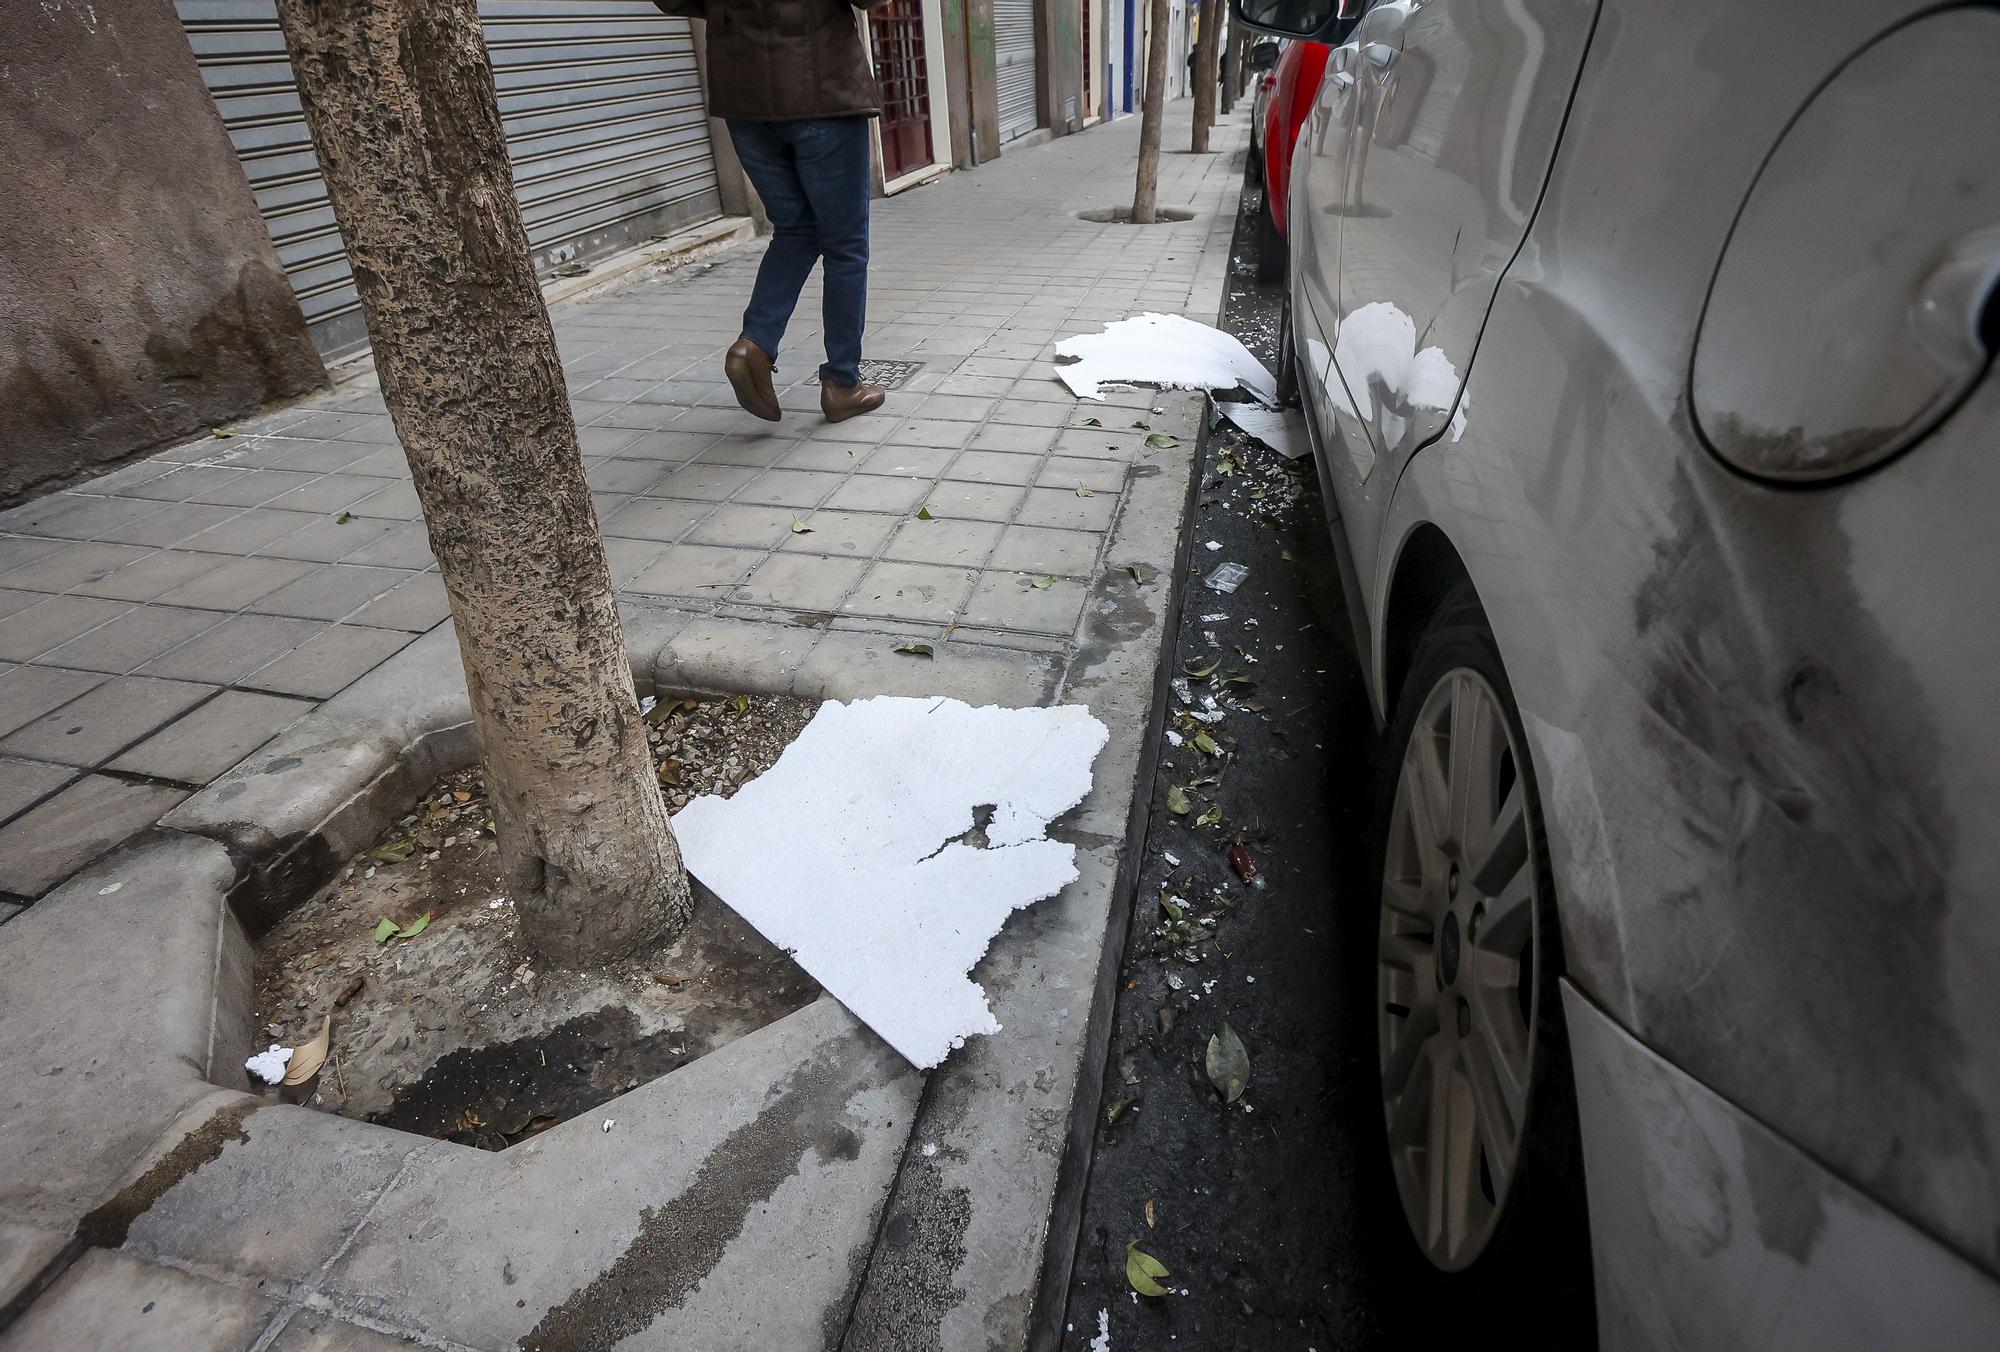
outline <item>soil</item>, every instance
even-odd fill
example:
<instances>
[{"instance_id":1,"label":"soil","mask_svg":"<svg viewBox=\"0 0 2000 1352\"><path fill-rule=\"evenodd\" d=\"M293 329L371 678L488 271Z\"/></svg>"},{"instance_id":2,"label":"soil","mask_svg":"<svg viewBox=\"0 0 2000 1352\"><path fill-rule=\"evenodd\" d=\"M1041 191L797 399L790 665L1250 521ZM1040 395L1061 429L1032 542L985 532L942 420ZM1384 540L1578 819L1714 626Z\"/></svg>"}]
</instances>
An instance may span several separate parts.
<instances>
[{"instance_id":1,"label":"soil","mask_svg":"<svg viewBox=\"0 0 2000 1352\"><path fill-rule=\"evenodd\" d=\"M483 773L476 767L448 775L333 882L282 919L258 944L254 1008L265 1039L286 1046L307 1043L332 1014L331 1051L307 1101L329 1111L483 1148L500 1150L699 1057L814 1000L820 989L796 964L700 887L694 923L673 942L584 972L542 968L520 944L518 915L502 887ZM771 765L812 716L815 706L785 697L662 700L648 712L650 740L669 812L706 793L727 796Z\"/></svg>"}]
</instances>

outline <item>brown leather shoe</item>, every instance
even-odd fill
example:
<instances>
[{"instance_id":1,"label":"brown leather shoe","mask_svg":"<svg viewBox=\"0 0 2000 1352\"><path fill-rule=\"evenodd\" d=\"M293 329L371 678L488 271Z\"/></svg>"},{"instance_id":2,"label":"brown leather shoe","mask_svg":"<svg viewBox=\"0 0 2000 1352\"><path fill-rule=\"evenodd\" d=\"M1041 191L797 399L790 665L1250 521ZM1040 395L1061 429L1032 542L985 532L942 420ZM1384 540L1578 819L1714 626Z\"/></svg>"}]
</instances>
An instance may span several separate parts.
<instances>
[{"instance_id":1,"label":"brown leather shoe","mask_svg":"<svg viewBox=\"0 0 2000 1352\"><path fill-rule=\"evenodd\" d=\"M727 351L725 359L725 372L741 407L755 416L771 422L780 421L783 415L772 382L773 363L771 357L756 343L744 337L740 337Z\"/></svg>"},{"instance_id":2,"label":"brown leather shoe","mask_svg":"<svg viewBox=\"0 0 2000 1352\"><path fill-rule=\"evenodd\" d=\"M839 422L880 408L886 397L886 388L863 383L846 388L823 379L820 399L823 415L828 422Z\"/></svg>"}]
</instances>

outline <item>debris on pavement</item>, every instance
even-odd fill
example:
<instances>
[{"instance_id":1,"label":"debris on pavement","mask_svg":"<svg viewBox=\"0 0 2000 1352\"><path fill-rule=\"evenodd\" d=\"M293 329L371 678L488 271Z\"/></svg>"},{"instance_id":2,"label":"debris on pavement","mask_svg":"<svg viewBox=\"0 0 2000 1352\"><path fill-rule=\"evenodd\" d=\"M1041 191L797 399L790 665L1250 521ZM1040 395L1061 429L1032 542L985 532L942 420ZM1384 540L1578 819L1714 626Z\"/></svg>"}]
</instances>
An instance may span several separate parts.
<instances>
[{"instance_id":1,"label":"debris on pavement","mask_svg":"<svg viewBox=\"0 0 2000 1352\"><path fill-rule=\"evenodd\" d=\"M287 1066L294 1054L292 1048L279 1044L272 1044L263 1052L255 1054L246 1060L245 1067L250 1074L266 1084L275 1085L283 1081Z\"/></svg>"},{"instance_id":2,"label":"debris on pavement","mask_svg":"<svg viewBox=\"0 0 2000 1352\"><path fill-rule=\"evenodd\" d=\"M1223 595L1233 593L1248 576L1248 568L1241 564L1227 561L1211 571L1204 579L1205 586Z\"/></svg>"},{"instance_id":3,"label":"debris on pavement","mask_svg":"<svg viewBox=\"0 0 2000 1352\"><path fill-rule=\"evenodd\" d=\"M1226 1104L1235 1104L1243 1095L1251 1074L1251 1063L1246 1049L1235 1029L1225 1020L1212 1035L1206 1047L1204 1065L1208 1077Z\"/></svg>"},{"instance_id":4,"label":"debris on pavement","mask_svg":"<svg viewBox=\"0 0 2000 1352\"><path fill-rule=\"evenodd\" d=\"M773 767L729 798L697 798L673 819L689 871L915 1065L932 1068L969 1035L999 1031L983 991L967 974L1013 911L1053 895L1076 877L1075 846L1046 838L1047 825L1081 801L1091 786L1091 764L1110 736L1105 726L1081 706L1015 709L971 706L951 698L884 697L824 705Z\"/></svg>"},{"instance_id":5,"label":"debris on pavement","mask_svg":"<svg viewBox=\"0 0 2000 1352\"><path fill-rule=\"evenodd\" d=\"M1062 340L1057 347L1058 377L1079 398L1100 400L1104 384L1140 384L1162 388L1221 391L1242 388L1264 403L1277 403L1277 386L1270 372L1232 335L1182 316L1148 313L1106 324L1102 333L1078 335Z\"/></svg>"},{"instance_id":6,"label":"debris on pavement","mask_svg":"<svg viewBox=\"0 0 2000 1352\"><path fill-rule=\"evenodd\" d=\"M1301 413L1295 409L1269 407L1242 401L1217 401L1216 406L1225 418L1246 435L1287 460L1297 460L1308 452L1310 444Z\"/></svg>"},{"instance_id":7,"label":"debris on pavement","mask_svg":"<svg viewBox=\"0 0 2000 1352\"><path fill-rule=\"evenodd\" d=\"M1168 1277L1171 1272L1156 1258L1137 1248L1137 1240L1128 1242L1126 1253L1126 1275L1132 1289L1140 1295L1150 1297L1163 1297L1169 1293L1160 1283L1160 1279Z\"/></svg>"}]
</instances>

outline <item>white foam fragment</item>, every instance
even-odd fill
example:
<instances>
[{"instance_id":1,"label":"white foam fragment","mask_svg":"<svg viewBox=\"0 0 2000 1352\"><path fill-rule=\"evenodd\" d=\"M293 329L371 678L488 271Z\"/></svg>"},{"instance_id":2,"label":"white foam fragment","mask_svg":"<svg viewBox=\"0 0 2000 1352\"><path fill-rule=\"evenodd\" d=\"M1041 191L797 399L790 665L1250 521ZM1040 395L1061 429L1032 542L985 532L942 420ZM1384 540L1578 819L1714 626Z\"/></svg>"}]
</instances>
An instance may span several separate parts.
<instances>
[{"instance_id":1,"label":"white foam fragment","mask_svg":"<svg viewBox=\"0 0 2000 1352\"><path fill-rule=\"evenodd\" d=\"M253 1055L245 1061L246 1071L266 1084L277 1084L281 1082L294 1053L292 1048L273 1043L266 1051Z\"/></svg>"},{"instance_id":2,"label":"white foam fragment","mask_svg":"<svg viewBox=\"0 0 2000 1352\"><path fill-rule=\"evenodd\" d=\"M1267 408L1258 404L1239 401L1226 401L1219 404L1225 418L1249 436L1286 459L1298 459L1310 448L1301 413L1295 409Z\"/></svg>"},{"instance_id":3,"label":"white foam fragment","mask_svg":"<svg viewBox=\"0 0 2000 1352\"><path fill-rule=\"evenodd\" d=\"M1101 1309L1098 1316L1098 1331L1090 1345L1090 1352L1110 1352L1110 1337L1108 1309Z\"/></svg>"},{"instance_id":4,"label":"white foam fragment","mask_svg":"<svg viewBox=\"0 0 2000 1352\"><path fill-rule=\"evenodd\" d=\"M1466 403L1459 398L1461 380L1441 347L1416 348L1416 326L1411 317L1390 302L1372 302L1353 311L1341 326L1333 355L1362 420L1377 422L1388 445L1400 444L1412 414L1420 410L1436 413L1450 411L1448 433L1454 443L1463 435L1467 422Z\"/></svg>"},{"instance_id":5,"label":"white foam fragment","mask_svg":"<svg viewBox=\"0 0 2000 1352\"><path fill-rule=\"evenodd\" d=\"M849 703L827 702L772 767L726 799L705 795L684 807L673 823L689 871L920 1069L934 1066L968 1036L999 1031L984 993L967 975L1012 912L1054 894L1077 877L1074 846L1046 839L1046 826L1088 794L1093 760L1109 738L1106 727L1081 706L1019 709L972 707L954 699L883 696ZM965 839L982 807L991 807L983 848Z\"/></svg>"},{"instance_id":6,"label":"white foam fragment","mask_svg":"<svg viewBox=\"0 0 2000 1352\"><path fill-rule=\"evenodd\" d=\"M1146 313L1107 324L1101 333L1077 335L1058 343L1057 357L1074 360L1058 366L1057 376L1079 398L1101 400L1104 384L1139 383L1162 388L1224 390L1242 387L1264 402L1276 404L1276 380L1235 336L1181 316Z\"/></svg>"}]
</instances>

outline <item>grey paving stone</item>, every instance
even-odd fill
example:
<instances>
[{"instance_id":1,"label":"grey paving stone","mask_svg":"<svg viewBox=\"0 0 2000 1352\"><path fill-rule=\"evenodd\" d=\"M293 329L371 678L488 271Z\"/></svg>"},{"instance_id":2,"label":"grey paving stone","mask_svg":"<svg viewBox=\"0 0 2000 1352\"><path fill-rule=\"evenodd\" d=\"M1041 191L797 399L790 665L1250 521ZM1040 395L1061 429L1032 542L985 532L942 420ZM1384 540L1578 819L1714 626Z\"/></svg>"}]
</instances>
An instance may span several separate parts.
<instances>
[{"instance_id":1,"label":"grey paving stone","mask_svg":"<svg viewBox=\"0 0 2000 1352\"><path fill-rule=\"evenodd\" d=\"M24 564L0 573L0 586L47 593L60 593L98 582L154 552L142 547L103 543L82 542L65 544Z\"/></svg>"},{"instance_id":2,"label":"grey paving stone","mask_svg":"<svg viewBox=\"0 0 2000 1352\"><path fill-rule=\"evenodd\" d=\"M419 632L428 630L449 616L449 601L440 575L433 571L416 574L364 606L351 616L351 622L365 626Z\"/></svg>"},{"instance_id":3,"label":"grey paving stone","mask_svg":"<svg viewBox=\"0 0 2000 1352\"><path fill-rule=\"evenodd\" d=\"M873 565L841 608L850 613L941 623L951 620L971 589L973 574L966 569L884 560Z\"/></svg>"},{"instance_id":4,"label":"grey paving stone","mask_svg":"<svg viewBox=\"0 0 2000 1352\"><path fill-rule=\"evenodd\" d=\"M315 518L312 523L275 541L259 551L264 556L322 562L343 560L379 542L386 536L403 528L407 524L388 519L351 516L343 521L340 513Z\"/></svg>"},{"instance_id":5,"label":"grey paving stone","mask_svg":"<svg viewBox=\"0 0 2000 1352\"><path fill-rule=\"evenodd\" d=\"M1087 587L1079 581L1011 572L988 572L981 577L963 613L962 624L977 626L987 626L1064 636L1074 633L1087 596Z\"/></svg>"},{"instance_id":6,"label":"grey paving stone","mask_svg":"<svg viewBox=\"0 0 2000 1352\"><path fill-rule=\"evenodd\" d=\"M263 508L245 510L219 525L190 537L184 542L186 547L194 550L240 556L252 554L322 519L314 515Z\"/></svg>"},{"instance_id":7,"label":"grey paving stone","mask_svg":"<svg viewBox=\"0 0 2000 1352\"><path fill-rule=\"evenodd\" d=\"M1033 482L1042 462L1042 457L1036 454L1013 454L994 451L968 450L959 454L950 465L949 477L954 480L973 482L1024 486Z\"/></svg>"},{"instance_id":8,"label":"grey paving stone","mask_svg":"<svg viewBox=\"0 0 2000 1352\"><path fill-rule=\"evenodd\" d=\"M714 501L667 498L640 498L602 518L602 532L608 536L665 543L677 540L718 507Z\"/></svg>"},{"instance_id":9,"label":"grey paving stone","mask_svg":"<svg viewBox=\"0 0 2000 1352\"><path fill-rule=\"evenodd\" d=\"M426 526L420 519L396 527L367 544L342 556L343 562L361 565L421 569L431 567L434 563Z\"/></svg>"},{"instance_id":10,"label":"grey paving stone","mask_svg":"<svg viewBox=\"0 0 2000 1352\"><path fill-rule=\"evenodd\" d=\"M697 463L675 469L654 488L655 494L697 500L721 501L729 498L756 477L759 471L752 467L712 465Z\"/></svg>"},{"instance_id":11,"label":"grey paving stone","mask_svg":"<svg viewBox=\"0 0 2000 1352\"><path fill-rule=\"evenodd\" d=\"M208 487L201 488L191 495L192 500L208 504L247 507L261 506L277 497L308 485L316 475L310 472L271 468L258 468L241 472L229 479Z\"/></svg>"},{"instance_id":12,"label":"grey paving stone","mask_svg":"<svg viewBox=\"0 0 2000 1352\"><path fill-rule=\"evenodd\" d=\"M107 682L0 739L0 750L14 755L83 768L95 768L215 693L214 686L142 677L121 677Z\"/></svg>"},{"instance_id":13,"label":"grey paving stone","mask_svg":"<svg viewBox=\"0 0 2000 1352\"><path fill-rule=\"evenodd\" d=\"M667 468L657 461L641 459L595 458L586 462L586 479L591 489L600 492L627 494L641 493L665 476Z\"/></svg>"},{"instance_id":14,"label":"grey paving stone","mask_svg":"<svg viewBox=\"0 0 2000 1352\"><path fill-rule=\"evenodd\" d=\"M899 446L925 446L955 449L964 447L978 429L978 423L972 422L912 417L907 418L896 426L887 440Z\"/></svg>"},{"instance_id":15,"label":"grey paving stone","mask_svg":"<svg viewBox=\"0 0 2000 1352\"><path fill-rule=\"evenodd\" d=\"M898 528L882 556L890 560L977 568L985 563L1004 530L1000 523L939 517L931 521L907 519Z\"/></svg>"},{"instance_id":16,"label":"grey paving stone","mask_svg":"<svg viewBox=\"0 0 2000 1352\"><path fill-rule=\"evenodd\" d=\"M667 550L660 559L632 579L628 589L641 594L684 597L706 601L716 600L741 581L763 556L760 551L680 543Z\"/></svg>"},{"instance_id":17,"label":"grey paving stone","mask_svg":"<svg viewBox=\"0 0 2000 1352\"><path fill-rule=\"evenodd\" d=\"M112 760L109 769L196 785L209 783L316 706L310 701L239 691L225 691Z\"/></svg>"},{"instance_id":18,"label":"grey paving stone","mask_svg":"<svg viewBox=\"0 0 2000 1352\"><path fill-rule=\"evenodd\" d=\"M151 823L186 796L185 790L131 782L90 774L0 829L0 890L34 898Z\"/></svg>"},{"instance_id":19,"label":"grey paving stone","mask_svg":"<svg viewBox=\"0 0 2000 1352\"><path fill-rule=\"evenodd\" d=\"M18 535L0 534L0 574L10 574L15 570L68 548L69 544L65 541ZM0 523L4 523L13 513L0 513ZM12 529L1 524L0 528Z\"/></svg>"},{"instance_id":20,"label":"grey paving stone","mask_svg":"<svg viewBox=\"0 0 2000 1352\"><path fill-rule=\"evenodd\" d=\"M818 442L860 445L875 444L892 435L898 423L898 419L887 405L883 410L839 422L830 422L810 416L800 422L808 439ZM818 393L814 388L809 393L816 410Z\"/></svg>"},{"instance_id":21,"label":"grey paving stone","mask_svg":"<svg viewBox=\"0 0 2000 1352\"><path fill-rule=\"evenodd\" d=\"M130 672L172 648L214 627L223 617L215 611L180 608L162 604L140 606L50 651L45 658L54 665L119 674Z\"/></svg>"},{"instance_id":22,"label":"grey paving stone","mask_svg":"<svg viewBox=\"0 0 2000 1352\"><path fill-rule=\"evenodd\" d=\"M763 473L734 493L734 501L742 503L770 504L799 509L807 509L818 506L843 482L840 475L823 472L779 469Z\"/></svg>"},{"instance_id":23,"label":"grey paving stone","mask_svg":"<svg viewBox=\"0 0 2000 1352\"><path fill-rule=\"evenodd\" d=\"M322 621L259 615L240 615L225 620L213 629L144 665L141 674L207 682L219 685L234 684L287 653L326 628Z\"/></svg>"},{"instance_id":24,"label":"grey paving stone","mask_svg":"<svg viewBox=\"0 0 2000 1352\"><path fill-rule=\"evenodd\" d=\"M585 454L598 455L611 455L638 440L641 434L633 429L608 426L589 426L579 430L578 436L580 448Z\"/></svg>"},{"instance_id":25,"label":"grey paving stone","mask_svg":"<svg viewBox=\"0 0 2000 1352\"><path fill-rule=\"evenodd\" d=\"M315 565L302 561L260 558L225 558L215 568L154 598L161 604L181 605L195 608L233 612L311 572Z\"/></svg>"},{"instance_id":26,"label":"grey paving stone","mask_svg":"<svg viewBox=\"0 0 2000 1352\"><path fill-rule=\"evenodd\" d=\"M0 620L0 661L28 661L129 611L132 607L123 603L78 596L52 596Z\"/></svg>"},{"instance_id":27,"label":"grey paving stone","mask_svg":"<svg viewBox=\"0 0 2000 1352\"><path fill-rule=\"evenodd\" d=\"M92 496L63 491L9 512L4 523L9 531L70 540L94 540L119 528L127 528L166 509L164 504L132 499Z\"/></svg>"},{"instance_id":28,"label":"grey paving stone","mask_svg":"<svg viewBox=\"0 0 2000 1352\"><path fill-rule=\"evenodd\" d=\"M931 396L918 404L912 415L914 418L982 422L994 411L995 399L939 393Z\"/></svg>"},{"instance_id":29,"label":"grey paving stone","mask_svg":"<svg viewBox=\"0 0 2000 1352\"><path fill-rule=\"evenodd\" d=\"M1095 533L1017 525L1007 527L989 562L989 567L1038 574L1081 577L1088 576L1094 568L1102 539Z\"/></svg>"},{"instance_id":30,"label":"grey paving stone","mask_svg":"<svg viewBox=\"0 0 2000 1352\"><path fill-rule=\"evenodd\" d=\"M5 735L96 687L108 678L102 673L76 671L38 664L16 666L0 672L0 735Z\"/></svg>"},{"instance_id":31,"label":"grey paving stone","mask_svg":"<svg viewBox=\"0 0 2000 1352\"><path fill-rule=\"evenodd\" d=\"M389 480L347 472L337 472L323 475L272 500L269 504L274 509L323 514L336 514L349 509L359 502L389 486Z\"/></svg>"},{"instance_id":32,"label":"grey paving stone","mask_svg":"<svg viewBox=\"0 0 2000 1352\"><path fill-rule=\"evenodd\" d=\"M753 572L743 587L732 594L733 599L813 611L830 611L836 608L869 567L865 559L828 557L801 553L778 553L767 560Z\"/></svg>"},{"instance_id":33,"label":"grey paving stone","mask_svg":"<svg viewBox=\"0 0 2000 1352\"><path fill-rule=\"evenodd\" d=\"M75 588L78 593L108 599L138 602L151 601L232 561L226 555L178 550L156 550L96 580L82 583Z\"/></svg>"},{"instance_id":34,"label":"grey paving stone","mask_svg":"<svg viewBox=\"0 0 2000 1352\"><path fill-rule=\"evenodd\" d=\"M937 484L924 500L924 505L934 516L977 519L1004 522L1012 518L1025 490L1017 486L975 484L946 480Z\"/></svg>"},{"instance_id":35,"label":"grey paving stone","mask_svg":"<svg viewBox=\"0 0 2000 1352\"><path fill-rule=\"evenodd\" d=\"M960 452L956 448L912 446L891 442L878 447L867 456L860 467L868 474L891 475L929 479L940 478Z\"/></svg>"},{"instance_id":36,"label":"grey paving stone","mask_svg":"<svg viewBox=\"0 0 2000 1352\"><path fill-rule=\"evenodd\" d=\"M404 521L419 520L423 514L413 483L397 480L381 490L358 501L349 509L354 516L382 518Z\"/></svg>"},{"instance_id":37,"label":"grey paving stone","mask_svg":"<svg viewBox=\"0 0 2000 1352\"><path fill-rule=\"evenodd\" d=\"M604 542L608 563L615 587L620 590L625 589L630 580L660 558L667 546L659 542L621 538L607 535Z\"/></svg>"},{"instance_id":38,"label":"grey paving stone","mask_svg":"<svg viewBox=\"0 0 2000 1352\"><path fill-rule=\"evenodd\" d=\"M73 778L76 772L73 768L47 762L0 755L0 823L13 818L38 800L52 793Z\"/></svg>"},{"instance_id":39,"label":"grey paving stone","mask_svg":"<svg viewBox=\"0 0 2000 1352\"><path fill-rule=\"evenodd\" d=\"M891 515L820 509L798 514L811 531L802 533L788 531L779 541L779 548L786 552L815 553L851 557L873 557L896 527L900 518Z\"/></svg>"},{"instance_id":40,"label":"grey paving stone","mask_svg":"<svg viewBox=\"0 0 2000 1352\"><path fill-rule=\"evenodd\" d=\"M333 439L318 439L307 442L294 442L295 449L275 464L277 468L315 475L337 472L373 453L372 448L365 444Z\"/></svg>"},{"instance_id":41,"label":"grey paving stone","mask_svg":"<svg viewBox=\"0 0 2000 1352\"><path fill-rule=\"evenodd\" d=\"M250 603L246 608L255 613L328 620L340 619L414 576L405 570L329 563Z\"/></svg>"},{"instance_id":42,"label":"grey paving stone","mask_svg":"<svg viewBox=\"0 0 2000 1352\"><path fill-rule=\"evenodd\" d=\"M791 508L730 503L717 507L684 537L692 543L730 546L762 550L773 548L790 534L801 513Z\"/></svg>"},{"instance_id":43,"label":"grey paving stone","mask_svg":"<svg viewBox=\"0 0 2000 1352\"><path fill-rule=\"evenodd\" d=\"M612 426L636 430L653 431L665 428L679 416L682 410L675 406L645 402L614 406L606 409L593 418L586 419L579 413L579 419L594 425ZM627 447L621 454L631 455L635 452Z\"/></svg>"},{"instance_id":44,"label":"grey paving stone","mask_svg":"<svg viewBox=\"0 0 2000 1352\"><path fill-rule=\"evenodd\" d=\"M1044 463L1035 482L1040 486L1072 490L1080 486L1098 493L1116 494L1123 488L1129 473L1129 466L1123 462L1051 455Z\"/></svg>"},{"instance_id":45,"label":"grey paving stone","mask_svg":"<svg viewBox=\"0 0 2000 1352\"><path fill-rule=\"evenodd\" d=\"M76 1261L0 1342L10 1352L56 1352L60 1349L116 1349L120 1352L243 1352L279 1307L274 1301L108 1250L92 1250Z\"/></svg>"},{"instance_id":46,"label":"grey paving stone","mask_svg":"<svg viewBox=\"0 0 2000 1352\"><path fill-rule=\"evenodd\" d=\"M797 441L783 444L782 453L773 463L779 468L797 470L824 471L845 475L857 469L871 449L866 443Z\"/></svg>"},{"instance_id":47,"label":"grey paving stone","mask_svg":"<svg viewBox=\"0 0 2000 1352\"><path fill-rule=\"evenodd\" d=\"M407 632L369 628L351 624L338 624L321 630L276 661L252 671L241 683L258 690L323 699L332 697L408 644L414 636Z\"/></svg>"},{"instance_id":48,"label":"grey paving stone","mask_svg":"<svg viewBox=\"0 0 2000 1352\"><path fill-rule=\"evenodd\" d=\"M1029 489L1016 520L1022 524L1067 529L1105 531L1109 529L1116 513L1118 498L1110 493L1081 496L1074 489L1038 488Z\"/></svg>"},{"instance_id":49,"label":"grey paving stone","mask_svg":"<svg viewBox=\"0 0 2000 1352\"><path fill-rule=\"evenodd\" d=\"M243 509L195 503L178 503L163 507L118 527L101 532L98 538L121 543L162 547L176 545L199 533L229 520Z\"/></svg>"},{"instance_id":50,"label":"grey paving stone","mask_svg":"<svg viewBox=\"0 0 2000 1352\"><path fill-rule=\"evenodd\" d=\"M196 499L208 502L216 502L209 494L248 473L242 467L189 465L177 467L168 473L117 491L120 496L174 502Z\"/></svg>"}]
</instances>

